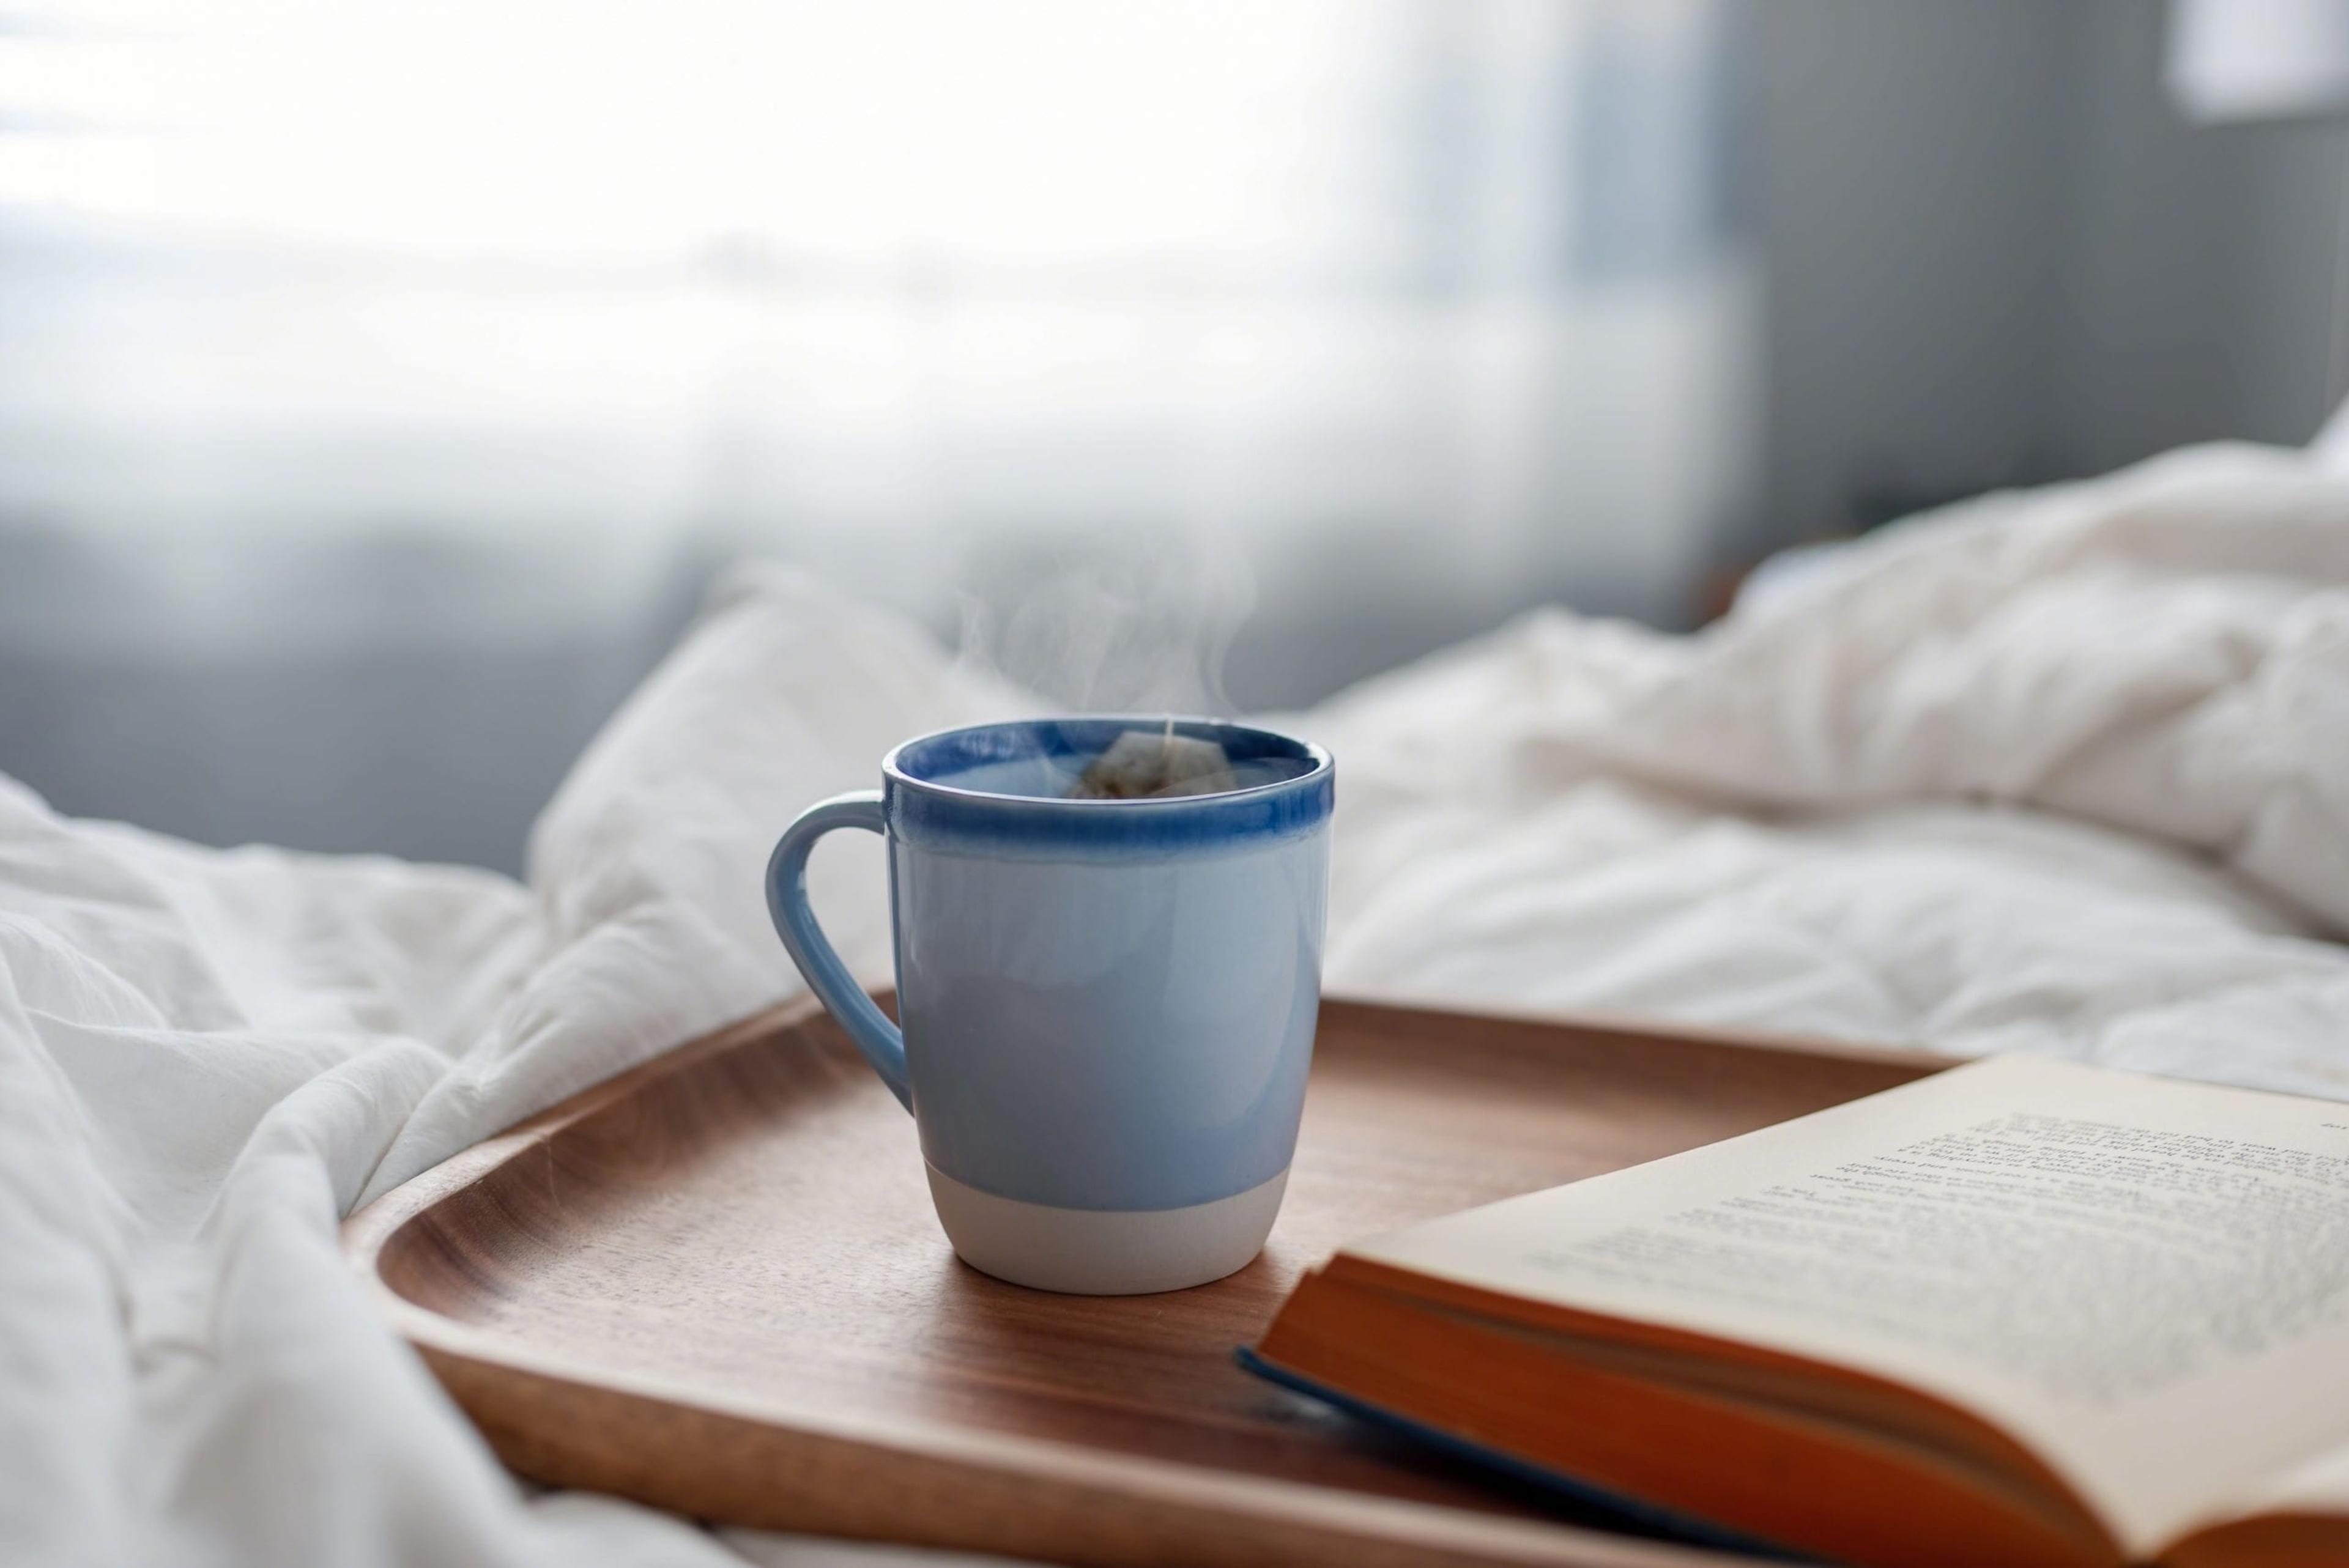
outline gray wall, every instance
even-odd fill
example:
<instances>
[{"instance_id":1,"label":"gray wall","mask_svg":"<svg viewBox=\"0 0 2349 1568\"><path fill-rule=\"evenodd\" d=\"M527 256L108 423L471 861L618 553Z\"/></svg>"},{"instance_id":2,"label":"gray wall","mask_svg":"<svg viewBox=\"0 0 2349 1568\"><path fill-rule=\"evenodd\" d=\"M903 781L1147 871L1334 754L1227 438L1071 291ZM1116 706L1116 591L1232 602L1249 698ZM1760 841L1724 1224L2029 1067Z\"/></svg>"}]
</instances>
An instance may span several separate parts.
<instances>
[{"instance_id":1,"label":"gray wall","mask_svg":"<svg viewBox=\"0 0 2349 1568\"><path fill-rule=\"evenodd\" d=\"M1768 267L1767 480L1748 549L1843 531L1904 509L2000 485L2094 473L2187 441L2229 437L2297 443L2312 435L2334 399L2326 387L2340 197L2349 175L2349 126L2192 127L2172 109L2159 81L2165 9L2157 0L1756 0L1757 192Z\"/></svg>"}]
</instances>

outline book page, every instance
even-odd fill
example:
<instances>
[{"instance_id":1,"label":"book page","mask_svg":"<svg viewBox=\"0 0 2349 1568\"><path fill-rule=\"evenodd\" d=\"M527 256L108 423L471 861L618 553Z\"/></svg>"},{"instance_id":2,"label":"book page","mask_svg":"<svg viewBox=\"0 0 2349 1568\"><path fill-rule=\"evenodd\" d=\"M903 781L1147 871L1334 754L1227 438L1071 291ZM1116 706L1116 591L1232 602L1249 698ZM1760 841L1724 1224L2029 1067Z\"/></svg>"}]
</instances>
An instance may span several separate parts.
<instances>
[{"instance_id":1,"label":"book page","mask_svg":"<svg viewBox=\"0 0 2349 1568\"><path fill-rule=\"evenodd\" d=\"M2249 1500L2249 1511L2259 1513L2289 1513L2338 1518L2349 1525L2349 1447L2322 1454L2271 1481L2261 1482Z\"/></svg>"},{"instance_id":2,"label":"book page","mask_svg":"<svg viewBox=\"0 0 2349 1568\"><path fill-rule=\"evenodd\" d=\"M2349 1438L2349 1106L2142 1078L2033 1057L1982 1062L1722 1144L1423 1225L1348 1253L1507 1294L1742 1340L1874 1373L1971 1408L2028 1443L2107 1518L2116 1538L2141 1555Z\"/></svg>"}]
</instances>

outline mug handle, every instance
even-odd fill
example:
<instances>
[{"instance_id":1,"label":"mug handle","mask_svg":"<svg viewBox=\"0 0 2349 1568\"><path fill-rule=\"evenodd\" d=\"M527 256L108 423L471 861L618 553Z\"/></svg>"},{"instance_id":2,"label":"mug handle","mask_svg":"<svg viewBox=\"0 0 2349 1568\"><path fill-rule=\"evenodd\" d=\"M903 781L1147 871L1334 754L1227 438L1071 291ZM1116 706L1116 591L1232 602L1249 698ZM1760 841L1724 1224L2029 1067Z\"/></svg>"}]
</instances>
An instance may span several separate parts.
<instances>
[{"instance_id":1,"label":"mug handle","mask_svg":"<svg viewBox=\"0 0 2349 1568\"><path fill-rule=\"evenodd\" d=\"M785 830L771 854L764 881L768 907L781 941L810 986L902 1106L912 1109L903 1034L858 984L822 931L807 898L806 863L817 841L833 830L854 827L885 835L882 795L870 789L840 795L811 806Z\"/></svg>"}]
</instances>

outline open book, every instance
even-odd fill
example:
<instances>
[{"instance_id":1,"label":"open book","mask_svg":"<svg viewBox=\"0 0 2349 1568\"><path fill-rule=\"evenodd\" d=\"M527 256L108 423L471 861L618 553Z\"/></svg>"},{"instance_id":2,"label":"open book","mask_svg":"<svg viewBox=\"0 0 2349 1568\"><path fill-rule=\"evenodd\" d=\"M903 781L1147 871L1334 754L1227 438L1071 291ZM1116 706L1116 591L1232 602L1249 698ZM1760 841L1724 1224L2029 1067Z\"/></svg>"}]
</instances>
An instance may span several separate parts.
<instances>
[{"instance_id":1,"label":"open book","mask_svg":"<svg viewBox=\"0 0 2349 1568\"><path fill-rule=\"evenodd\" d=\"M1752 1540L1867 1564L2349 1563L2349 1105L2148 1078L2037 1058L1984 1061L1716 1145L1408 1229L1346 1250L1299 1284L1247 1361L1257 1370L1588 1491Z\"/></svg>"}]
</instances>

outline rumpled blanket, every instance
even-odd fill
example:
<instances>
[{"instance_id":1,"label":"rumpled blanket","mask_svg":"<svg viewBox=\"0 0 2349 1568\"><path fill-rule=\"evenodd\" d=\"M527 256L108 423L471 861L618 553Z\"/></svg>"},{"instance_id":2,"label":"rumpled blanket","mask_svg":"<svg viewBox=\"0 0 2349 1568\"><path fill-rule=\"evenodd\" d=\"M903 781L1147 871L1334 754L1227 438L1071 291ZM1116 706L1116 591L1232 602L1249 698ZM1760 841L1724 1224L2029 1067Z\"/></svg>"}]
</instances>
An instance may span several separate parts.
<instances>
[{"instance_id":1,"label":"rumpled blanket","mask_svg":"<svg viewBox=\"0 0 2349 1568\"><path fill-rule=\"evenodd\" d=\"M1333 747L1340 762L1328 986L1516 1008L1602 1008L1971 1052L2036 1050L2142 1068L2349 1097L2349 485L2293 451L2190 449L2098 481L1992 497L1888 530L1765 590L1693 638L1544 613L1283 720ZM613 1501L520 1489L378 1319L337 1252L337 1217L466 1145L574 1089L798 989L765 919L759 882L767 847L807 802L874 782L879 755L905 735L1033 707L891 619L772 567L737 572L688 637L585 754L535 829L527 885L463 869L185 845L123 826L64 820L0 779L0 1558L45 1564L809 1563L846 1560L847 1547L698 1527ZM888 977L885 899L877 843L837 834L818 851L813 894L844 953L876 983Z\"/></svg>"}]
</instances>

